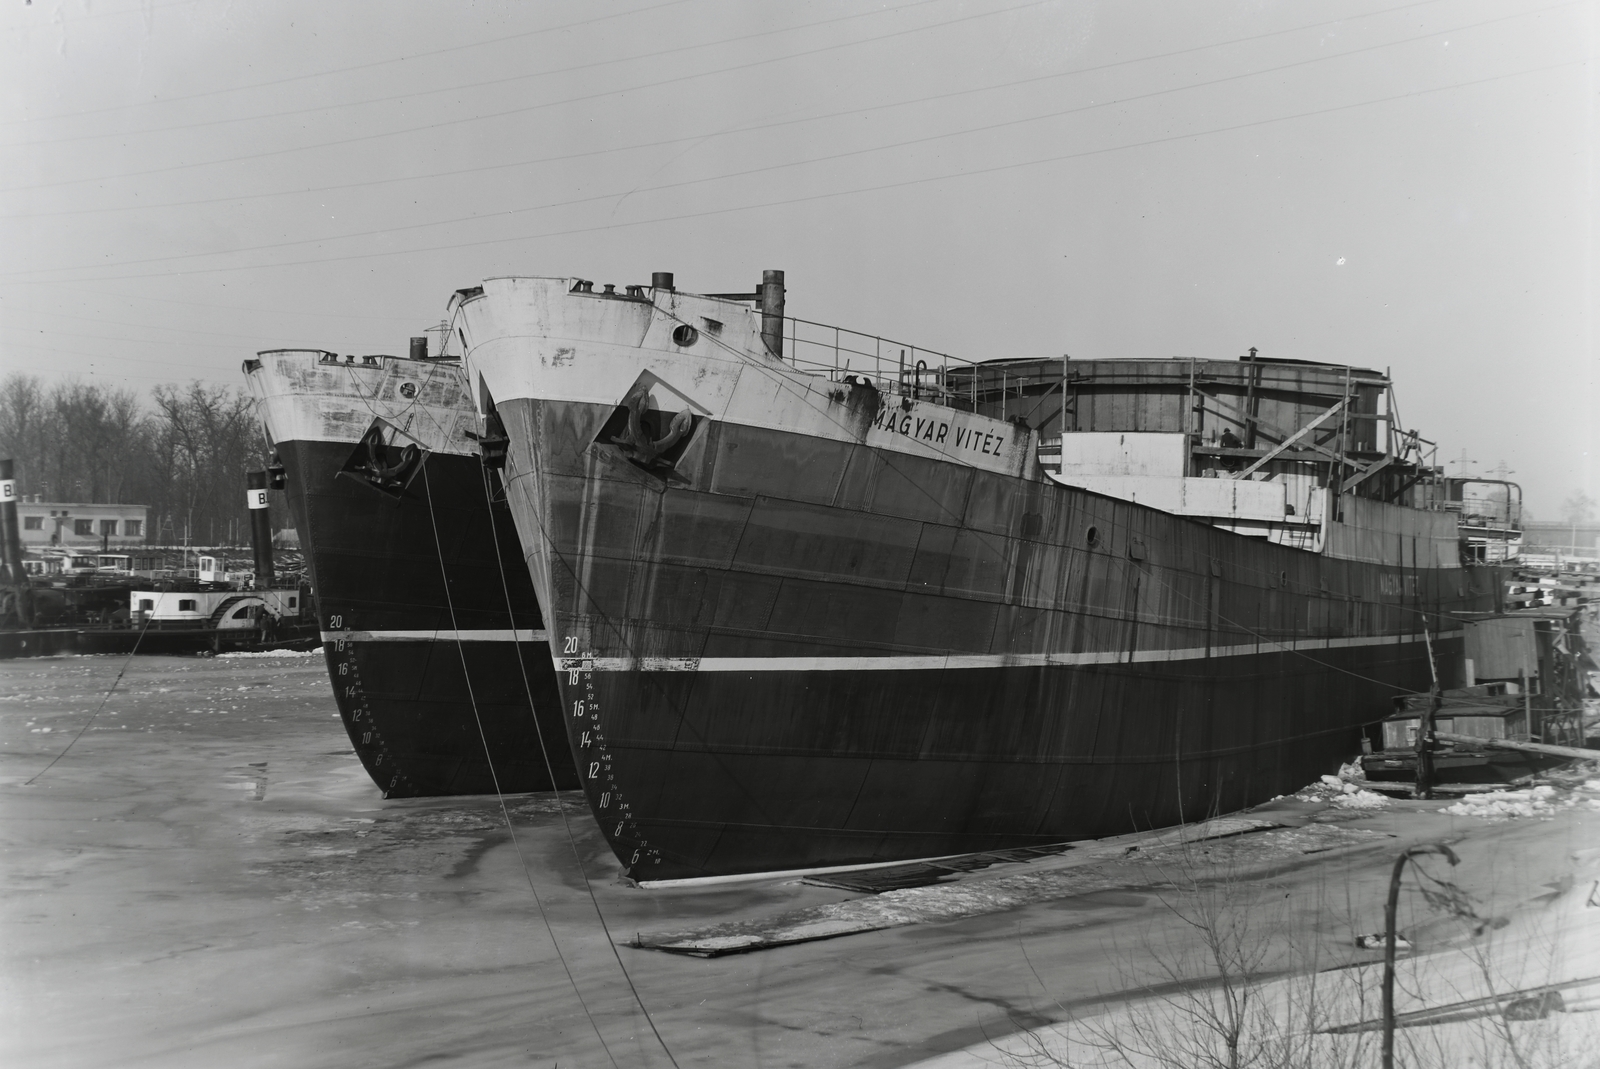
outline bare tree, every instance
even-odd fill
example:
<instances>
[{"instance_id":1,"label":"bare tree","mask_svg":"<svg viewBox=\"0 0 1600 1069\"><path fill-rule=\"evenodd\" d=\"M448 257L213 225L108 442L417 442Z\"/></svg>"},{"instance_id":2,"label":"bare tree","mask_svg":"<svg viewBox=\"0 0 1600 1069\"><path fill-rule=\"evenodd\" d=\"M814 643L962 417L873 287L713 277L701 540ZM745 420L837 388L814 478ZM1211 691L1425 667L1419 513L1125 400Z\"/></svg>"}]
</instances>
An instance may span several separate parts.
<instances>
[{"instance_id":1,"label":"bare tree","mask_svg":"<svg viewBox=\"0 0 1600 1069\"><path fill-rule=\"evenodd\" d=\"M242 475L258 449L254 413L249 399L239 392L194 381L186 387L163 385L152 392L158 414L154 455L168 476L167 489L158 505L158 514L168 518L161 527L179 535L187 531L192 539L204 539L216 530L242 529Z\"/></svg>"},{"instance_id":2,"label":"bare tree","mask_svg":"<svg viewBox=\"0 0 1600 1069\"><path fill-rule=\"evenodd\" d=\"M151 541L181 540L186 530L199 542L244 529L241 487L244 471L259 450L259 434L250 401L240 391L193 382L186 386L164 385L153 390L154 413L132 392L66 380L47 388L37 377L13 374L0 379L0 455L16 459L21 493L42 495L56 501L147 504L152 510L147 536Z\"/></svg>"},{"instance_id":3,"label":"bare tree","mask_svg":"<svg viewBox=\"0 0 1600 1069\"><path fill-rule=\"evenodd\" d=\"M12 373L0 382L0 454L16 460L21 493L40 493L46 447L47 403L44 389L38 377Z\"/></svg>"}]
</instances>

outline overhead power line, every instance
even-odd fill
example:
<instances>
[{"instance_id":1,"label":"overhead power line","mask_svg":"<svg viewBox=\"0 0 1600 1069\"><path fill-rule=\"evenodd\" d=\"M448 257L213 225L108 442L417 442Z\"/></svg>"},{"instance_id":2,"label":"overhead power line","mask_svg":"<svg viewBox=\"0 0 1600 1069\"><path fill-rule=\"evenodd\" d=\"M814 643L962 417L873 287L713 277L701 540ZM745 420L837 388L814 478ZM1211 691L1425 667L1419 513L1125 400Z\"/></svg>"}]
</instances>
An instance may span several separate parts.
<instances>
[{"instance_id":1,"label":"overhead power line","mask_svg":"<svg viewBox=\"0 0 1600 1069\"><path fill-rule=\"evenodd\" d=\"M898 7L883 8L691 45L681 45L670 48L489 80L433 89L414 89L391 95L246 116L230 116L225 118L136 131L117 131L15 143L14 147L34 147L99 139L131 137L309 114L324 114L332 110L403 100L411 100L522 81L566 75L596 68L667 56L680 57L686 52L710 48L720 48L764 37L810 29L946 1L942 0L913 0ZM441 50L445 52L499 43L500 40ZM396 61L382 61L368 66L383 65ZM681 4L687 0L671 0Z\"/></svg>"},{"instance_id":2,"label":"overhead power line","mask_svg":"<svg viewBox=\"0 0 1600 1069\"><path fill-rule=\"evenodd\" d=\"M92 353L37 345L30 343L8 343L8 347L22 348L107 362L114 362L119 366L126 366L127 361L101 353ZM225 369L214 364L199 364L155 358L140 357L140 365L151 365L186 368L215 374ZM91 371L87 374L99 374L117 378L129 379L160 380L163 376L154 374L140 375L118 374ZM22 369L42 371L61 372L61 368L54 366L31 367L22 364ZM236 369L236 365L230 365L230 369Z\"/></svg>"},{"instance_id":3,"label":"overhead power line","mask_svg":"<svg viewBox=\"0 0 1600 1069\"><path fill-rule=\"evenodd\" d=\"M259 335L246 335L169 326L134 323L50 311L31 307L21 310L21 314L46 316L113 327L123 327L128 329L197 335L253 344L259 340ZM34 329L19 327L12 324L0 328L17 330L34 334ZM417 316L405 320L391 319L390 322L416 322ZM145 339L126 339L143 343L160 343ZM54 335L59 332L47 329L36 332ZM208 344L214 347L216 343L181 343L186 344ZM92 337L89 335L75 335L83 337ZM15 315L19 312L14 310L11 314Z\"/></svg>"},{"instance_id":4,"label":"overhead power line","mask_svg":"<svg viewBox=\"0 0 1600 1069\"><path fill-rule=\"evenodd\" d=\"M1061 162L1244 130L1293 120L1326 115L1430 95L1586 64L1587 59L1577 59L1436 87L1198 131L1191 131L1124 144L1055 155L1026 161L787 198L658 217L513 236L399 250L387 250L301 260L222 267L207 267L190 271L148 272L126 275L96 276L65 281L103 281L188 275L202 270L208 274L315 265L392 256L405 256L609 231L653 224L688 220L910 187ZM13 279L43 285L52 284L50 280Z\"/></svg>"},{"instance_id":5,"label":"overhead power line","mask_svg":"<svg viewBox=\"0 0 1600 1069\"><path fill-rule=\"evenodd\" d=\"M1008 120L794 161L628 190L621 190L552 202L491 214L476 214L382 228L236 248L222 252L182 253L102 264L43 269L49 271L68 271L102 267L120 267L288 248L476 222L612 200L627 196L677 189L879 153L1108 108L1272 74L1306 66L1329 62L1522 17L1522 12L1358 48L1208 80L1031 116Z\"/></svg>"},{"instance_id":6,"label":"overhead power line","mask_svg":"<svg viewBox=\"0 0 1600 1069\"><path fill-rule=\"evenodd\" d=\"M1352 19L1322 21L1224 41L988 85L881 104L863 106L810 116L768 122L653 141L453 170L268 192L164 202L0 215L0 219L33 219L196 206L302 195L459 176L702 141L779 128L964 97L1183 56L1344 23ZM1443 0L1417 0L1413 3L1351 18L1367 18L1439 3Z\"/></svg>"},{"instance_id":7,"label":"overhead power line","mask_svg":"<svg viewBox=\"0 0 1600 1069\"><path fill-rule=\"evenodd\" d=\"M147 17L155 12L171 10L182 7L193 7L205 0L176 0L176 2L163 4L141 3L139 7L110 11L74 13L71 18L57 21L55 16L51 16L49 22L5 26L0 32L12 33L27 32L40 32L56 29L64 29L81 23L121 17ZM42 4L37 10L40 15L45 14Z\"/></svg>"},{"instance_id":8,"label":"overhead power line","mask_svg":"<svg viewBox=\"0 0 1600 1069\"><path fill-rule=\"evenodd\" d=\"M175 103L231 93L275 87L302 81L405 63L549 33L562 31L613 19L627 17L681 4L690 0L665 0L665 2L623 12L616 12L553 27L547 27L422 53L327 70L177 96L158 98L35 118L0 122L0 128L11 126L129 110L158 104ZM108 17L116 13L86 17Z\"/></svg>"},{"instance_id":9,"label":"overhead power line","mask_svg":"<svg viewBox=\"0 0 1600 1069\"><path fill-rule=\"evenodd\" d=\"M233 311L280 316L294 316L348 320L361 320L394 323L415 321L416 317L362 315L351 313L339 313L319 312L302 309L271 309L217 304L212 302L180 300L176 299L89 289L64 283L63 288L115 299L138 300L192 307L197 307L215 311Z\"/></svg>"},{"instance_id":10,"label":"overhead power line","mask_svg":"<svg viewBox=\"0 0 1600 1069\"><path fill-rule=\"evenodd\" d=\"M66 331L8 327L4 329L13 330L26 336L40 335L50 338L73 338L106 341L124 344L200 347L215 351L220 347L217 342L202 342L168 338L154 339L106 336ZM157 330L164 328L148 327L138 327L134 329ZM243 336L228 336L243 341L251 341ZM250 344L257 345L258 340Z\"/></svg>"},{"instance_id":11,"label":"overhead power line","mask_svg":"<svg viewBox=\"0 0 1600 1069\"><path fill-rule=\"evenodd\" d=\"M111 181L235 163L330 148L339 148L370 141L445 128L457 128L469 122L479 122L605 98L768 65L942 28L1051 3L1056 0L1029 0L1023 3L886 34L829 45L781 56L612 89L590 94L479 115L456 116L448 120L401 129L221 159L91 177L62 179L0 190L4 193L105 181Z\"/></svg>"}]
</instances>

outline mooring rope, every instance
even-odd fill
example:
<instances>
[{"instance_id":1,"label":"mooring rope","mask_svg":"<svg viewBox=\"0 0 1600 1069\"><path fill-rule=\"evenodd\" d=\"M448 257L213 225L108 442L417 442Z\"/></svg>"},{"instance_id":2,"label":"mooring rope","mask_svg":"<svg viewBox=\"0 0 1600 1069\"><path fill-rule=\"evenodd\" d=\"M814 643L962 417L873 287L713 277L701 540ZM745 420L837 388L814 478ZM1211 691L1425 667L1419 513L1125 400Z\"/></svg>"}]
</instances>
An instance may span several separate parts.
<instances>
[{"instance_id":1,"label":"mooring rope","mask_svg":"<svg viewBox=\"0 0 1600 1069\"><path fill-rule=\"evenodd\" d=\"M606 1042L585 1001L551 927L533 882L529 868L524 857L500 789L492 758L471 685L470 673L467 667L459 631L457 625L440 541L438 534L433 502L426 464L430 451L424 454L421 466L428 503L430 523L433 529L434 539L452 625L456 635L456 644L468 690L468 695L492 779L507 827L530 889L540 910L541 916L569 981L583 1008L586 1016L613 1066L617 1065L615 1058ZM676 1069L677 1063L653 1021L618 954L586 873L583 869L576 844L564 806L560 801L559 792L555 792L560 813L575 856L579 862L579 870L607 937L632 994L666 1055ZM517 661L523 680L525 693L528 698L530 713L535 709L519 643L515 640L515 617L511 609L511 603L504 573L504 563L499 558L498 534L493 522L492 503L489 499L489 487L485 484L486 504L490 511L490 525L495 542L497 562L500 569L502 584L513 633L513 645L516 651ZM546 744L535 712L534 721L536 734L539 740L542 757L554 791L555 779ZM386 418L373 406L372 401L362 393L352 373L350 377L356 394L371 414L380 419ZM441 341L441 355L448 336ZM409 408L419 404L421 400L414 400Z\"/></svg>"},{"instance_id":2,"label":"mooring rope","mask_svg":"<svg viewBox=\"0 0 1600 1069\"><path fill-rule=\"evenodd\" d=\"M427 467L424 459L422 470L430 520L449 615L469 700L500 809L527 883L550 939L569 982L593 1030L614 1068L618 1064L590 1010L557 939L534 882L498 781L498 777L471 683L471 676L466 659L450 591L448 575L438 530ZM516 647L513 618L513 642L520 665L521 659L520 647ZM558 808L563 808L557 795ZM546 755L547 768L549 763Z\"/></svg>"},{"instance_id":3,"label":"mooring rope","mask_svg":"<svg viewBox=\"0 0 1600 1069\"><path fill-rule=\"evenodd\" d=\"M580 875L614 957L636 1003L643 1014L662 1049L675 1068L678 1064L643 1001L623 961L583 863L569 817L557 791L558 810ZM515 634L515 615L499 544L497 526L494 521L492 484L487 468L482 468L485 498L507 612ZM543 735L531 686L519 647L517 651L517 661L546 769L554 789L556 781L546 742ZM541 617L548 608L540 605ZM551 621L545 620L546 628Z\"/></svg>"},{"instance_id":4,"label":"mooring rope","mask_svg":"<svg viewBox=\"0 0 1600 1069\"><path fill-rule=\"evenodd\" d=\"M104 709L110 698L117 688L131 663L143 638L149 627L148 619L140 630L134 644L112 684L96 710L69 742L44 768L21 785L30 786L58 763L84 734Z\"/></svg>"}]
</instances>

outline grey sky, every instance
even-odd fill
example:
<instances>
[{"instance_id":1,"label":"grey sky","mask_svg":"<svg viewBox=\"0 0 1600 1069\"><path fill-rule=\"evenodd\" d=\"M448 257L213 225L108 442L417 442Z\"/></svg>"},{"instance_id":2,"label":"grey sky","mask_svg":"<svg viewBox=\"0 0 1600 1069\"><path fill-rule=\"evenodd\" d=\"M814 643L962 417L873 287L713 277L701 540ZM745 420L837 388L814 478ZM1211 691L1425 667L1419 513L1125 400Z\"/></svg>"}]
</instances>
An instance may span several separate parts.
<instances>
[{"instance_id":1,"label":"grey sky","mask_svg":"<svg viewBox=\"0 0 1600 1069\"><path fill-rule=\"evenodd\" d=\"M750 289L766 266L787 270L792 313L967 356L1235 356L1245 351L1393 368L1405 422L1481 471L1505 461L1541 518L1579 488L1600 499L1600 390L1593 325L1596 4L1477 0L1420 3L945 0L779 4L700 0L315 4L268 0L8 0L0 31L0 367L136 388L195 377L236 385L241 358L280 345L391 353L440 316L451 290L499 273L572 274L621 285L670 269L688 290Z\"/></svg>"}]
</instances>

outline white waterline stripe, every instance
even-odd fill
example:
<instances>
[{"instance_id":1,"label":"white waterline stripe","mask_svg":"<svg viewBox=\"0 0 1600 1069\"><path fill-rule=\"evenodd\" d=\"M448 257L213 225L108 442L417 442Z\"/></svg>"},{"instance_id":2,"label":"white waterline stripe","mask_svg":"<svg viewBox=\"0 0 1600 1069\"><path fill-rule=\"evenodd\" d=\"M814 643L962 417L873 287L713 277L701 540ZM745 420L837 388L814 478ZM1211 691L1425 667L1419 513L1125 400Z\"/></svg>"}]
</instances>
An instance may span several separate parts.
<instances>
[{"instance_id":1,"label":"white waterline stripe","mask_svg":"<svg viewBox=\"0 0 1600 1069\"><path fill-rule=\"evenodd\" d=\"M562 658L560 671L717 672L800 671L913 671L1163 662L1286 652L1313 652L1332 649L1424 643L1422 635L1384 635L1286 641L1266 640L1250 644L1210 648L1155 649L1128 651L1103 651L1072 653L981 654L785 657L628 658L624 657ZM1445 638L1463 633L1458 629L1435 636Z\"/></svg>"},{"instance_id":2,"label":"white waterline stripe","mask_svg":"<svg viewBox=\"0 0 1600 1069\"><path fill-rule=\"evenodd\" d=\"M484 629L458 630L440 629L434 630L322 631L321 638L324 643L337 641L358 642L409 642L432 641L494 642L547 642L548 631L540 629Z\"/></svg>"}]
</instances>

